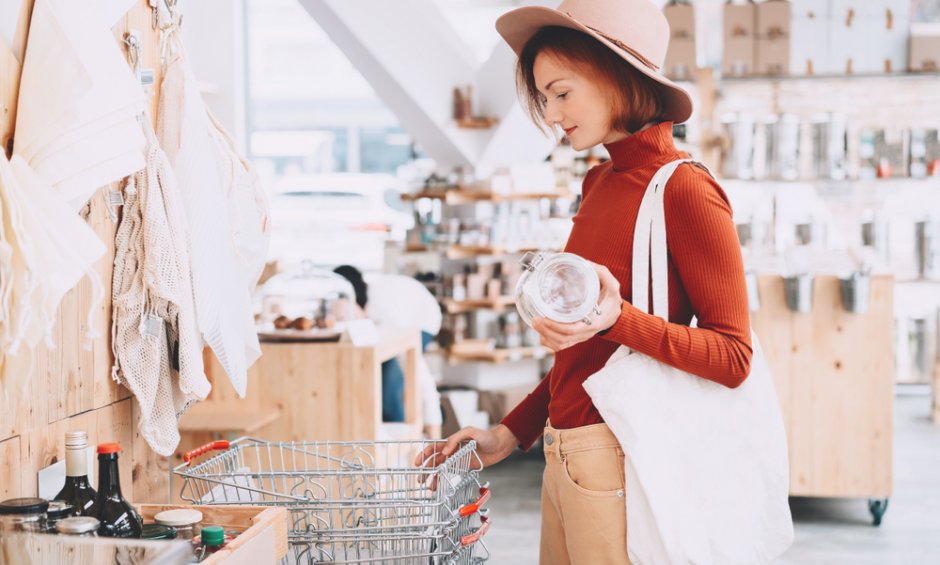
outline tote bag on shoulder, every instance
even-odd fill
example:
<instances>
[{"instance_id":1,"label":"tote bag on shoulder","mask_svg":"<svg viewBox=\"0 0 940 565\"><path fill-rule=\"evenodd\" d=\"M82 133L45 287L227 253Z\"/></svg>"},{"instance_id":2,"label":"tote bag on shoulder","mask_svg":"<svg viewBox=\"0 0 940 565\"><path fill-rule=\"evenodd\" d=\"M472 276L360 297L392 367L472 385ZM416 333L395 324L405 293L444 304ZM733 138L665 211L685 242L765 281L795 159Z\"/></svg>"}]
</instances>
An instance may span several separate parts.
<instances>
[{"instance_id":1,"label":"tote bag on shoulder","mask_svg":"<svg viewBox=\"0 0 940 565\"><path fill-rule=\"evenodd\" d=\"M628 554L634 565L694 564L699 565L752 565L771 562L793 543L793 526L788 504L788 467L787 444L779 404L768 367L756 336L752 333L753 354L750 374L736 390L685 372L621 345L603 369L588 378L583 385L625 452L627 535ZM650 275L652 279L653 314L668 321L668 272L664 196L667 183L677 167L692 160L677 160L666 165L654 175L641 204L635 229L632 285L634 306L648 313Z\"/></svg>"}]
</instances>

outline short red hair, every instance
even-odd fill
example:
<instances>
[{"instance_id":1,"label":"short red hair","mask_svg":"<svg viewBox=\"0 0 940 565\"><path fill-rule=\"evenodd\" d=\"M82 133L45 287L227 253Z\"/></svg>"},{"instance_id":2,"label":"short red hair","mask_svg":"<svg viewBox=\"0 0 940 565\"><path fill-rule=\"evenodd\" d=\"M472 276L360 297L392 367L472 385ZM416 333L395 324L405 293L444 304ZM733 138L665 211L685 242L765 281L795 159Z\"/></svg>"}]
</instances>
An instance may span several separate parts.
<instances>
[{"instance_id":1,"label":"short red hair","mask_svg":"<svg viewBox=\"0 0 940 565\"><path fill-rule=\"evenodd\" d=\"M631 134L639 130L648 123L665 121L663 117L664 106L656 83L598 40L577 30L563 27L549 26L541 29L530 38L521 51L516 70L517 88L529 114L537 126L544 129L544 103L534 78L534 65L537 55L544 53L556 56L588 74L606 87L612 111L611 129Z\"/></svg>"}]
</instances>

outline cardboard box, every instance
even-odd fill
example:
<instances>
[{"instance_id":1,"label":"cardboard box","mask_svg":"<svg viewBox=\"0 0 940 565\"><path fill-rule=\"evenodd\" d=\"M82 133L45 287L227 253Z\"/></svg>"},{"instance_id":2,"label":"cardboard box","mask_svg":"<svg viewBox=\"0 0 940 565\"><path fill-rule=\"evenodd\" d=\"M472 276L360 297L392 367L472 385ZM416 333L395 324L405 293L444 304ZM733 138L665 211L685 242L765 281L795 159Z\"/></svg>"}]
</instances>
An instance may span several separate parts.
<instances>
[{"instance_id":1,"label":"cardboard box","mask_svg":"<svg viewBox=\"0 0 940 565\"><path fill-rule=\"evenodd\" d=\"M668 77L675 80L694 80L697 69L696 45L694 40L671 39L664 63L663 73Z\"/></svg>"},{"instance_id":2,"label":"cardboard box","mask_svg":"<svg viewBox=\"0 0 940 565\"><path fill-rule=\"evenodd\" d=\"M723 8L723 38L722 73L726 76L745 76L754 73L755 55L755 48L756 6L752 1L745 4L725 4Z\"/></svg>"},{"instance_id":3,"label":"cardboard box","mask_svg":"<svg viewBox=\"0 0 940 565\"><path fill-rule=\"evenodd\" d=\"M912 71L940 71L940 24L934 23L927 24L926 23L910 24L910 45L908 69Z\"/></svg>"},{"instance_id":4,"label":"cardboard box","mask_svg":"<svg viewBox=\"0 0 940 565\"><path fill-rule=\"evenodd\" d=\"M791 2L790 47L790 74L799 76L808 75L822 75L831 73L830 56L830 16L828 8L828 3L817 0L795 0Z\"/></svg>"},{"instance_id":5,"label":"cardboard box","mask_svg":"<svg viewBox=\"0 0 940 565\"><path fill-rule=\"evenodd\" d=\"M756 5L756 30L755 34L758 40L771 40L789 38L790 34L791 20L791 5L789 1L785 0L768 0Z\"/></svg>"},{"instance_id":6,"label":"cardboard box","mask_svg":"<svg viewBox=\"0 0 940 565\"><path fill-rule=\"evenodd\" d=\"M757 59L755 67L756 74L763 75L784 75L788 73L790 68L790 42L788 38L782 39L763 39L759 38L756 43L756 47Z\"/></svg>"},{"instance_id":7,"label":"cardboard box","mask_svg":"<svg viewBox=\"0 0 940 565\"><path fill-rule=\"evenodd\" d=\"M669 2L663 9L663 12L669 25L670 31L670 41L678 40L689 41L694 41L695 37L695 30L694 9L692 4L686 1L678 1L674 0Z\"/></svg>"},{"instance_id":8,"label":"cardboard box","mask_svg":"<svg viewBox=\"0 0 940 565\"><path fill-rule=\"evenodd\" d=\"M479 405L480 409L488 414L491 422L495 423L499 422L523 400L533 390L534 386L527 386L523 387L516 387L496 390L484 391L480 392Z\"/></svg>"}]
</instances>

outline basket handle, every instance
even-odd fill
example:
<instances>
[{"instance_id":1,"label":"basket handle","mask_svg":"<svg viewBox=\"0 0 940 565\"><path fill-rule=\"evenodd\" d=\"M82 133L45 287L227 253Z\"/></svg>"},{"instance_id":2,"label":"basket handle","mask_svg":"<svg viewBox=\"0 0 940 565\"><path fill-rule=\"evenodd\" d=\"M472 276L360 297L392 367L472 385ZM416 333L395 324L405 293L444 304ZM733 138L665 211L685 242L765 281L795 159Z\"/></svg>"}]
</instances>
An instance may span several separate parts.
<instances>
[{"instance_id":1,"label":"basket handle","mask_svg":"<svg viewBox=\"0 0 940 565\"><path fill-rule=\"evenodd\" d=\"M464 547L471 545L479 541L487 532L492 524L488 515L481 515L480 519L481 525L474 533L462 536L461 539L461 545Z\"/></svg>"},{"instance_id":2,"label":"basket handle","mask_svg":"<svg viewBox=\"0 0 940 565\"><path fill-rule=\"evenodd\" d=\"M187 465L191 465L192 459L193 459L210 451L228 449L230 446L230 442L223 440L219 440L217 441L211 442L186 453L183 458Z\"/></svg>"},{"instance_id":3,"label":"basket handle","mask_svg":"<svg viewBox=\"0 0 940 565\"><path fill-rule=\"evenodd\" d=\"M478 499L473 502L460 507L459 512L459 517L466 517L476 513L484 505L488 502L491 497L491 492L489 488L485 487L480 487L480 495Z\"/></svg>"}]
</instances>

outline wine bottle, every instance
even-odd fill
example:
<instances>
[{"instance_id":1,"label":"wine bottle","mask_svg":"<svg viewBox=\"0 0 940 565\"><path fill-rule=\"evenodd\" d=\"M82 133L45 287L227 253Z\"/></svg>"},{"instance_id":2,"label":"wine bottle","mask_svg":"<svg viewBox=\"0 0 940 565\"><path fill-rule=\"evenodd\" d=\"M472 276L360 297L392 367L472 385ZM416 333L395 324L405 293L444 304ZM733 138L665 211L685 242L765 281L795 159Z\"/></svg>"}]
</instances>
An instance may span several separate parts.
<instances>
[{"instance_id":1,"label":"wine bottle","mask_svg":"<svg viewBox=\"0 0 940 565\"><path fill-rule=\"evenodd\" d=\"M95 517L97 512L96 502L97 494L90 484L87 473L87 450L88 446L87 433L83 431L68 431L66 435L65 443L66 453L66 476L65 485L53 499L70 503L77 515Z\"/></svg>"}]
</instances>

